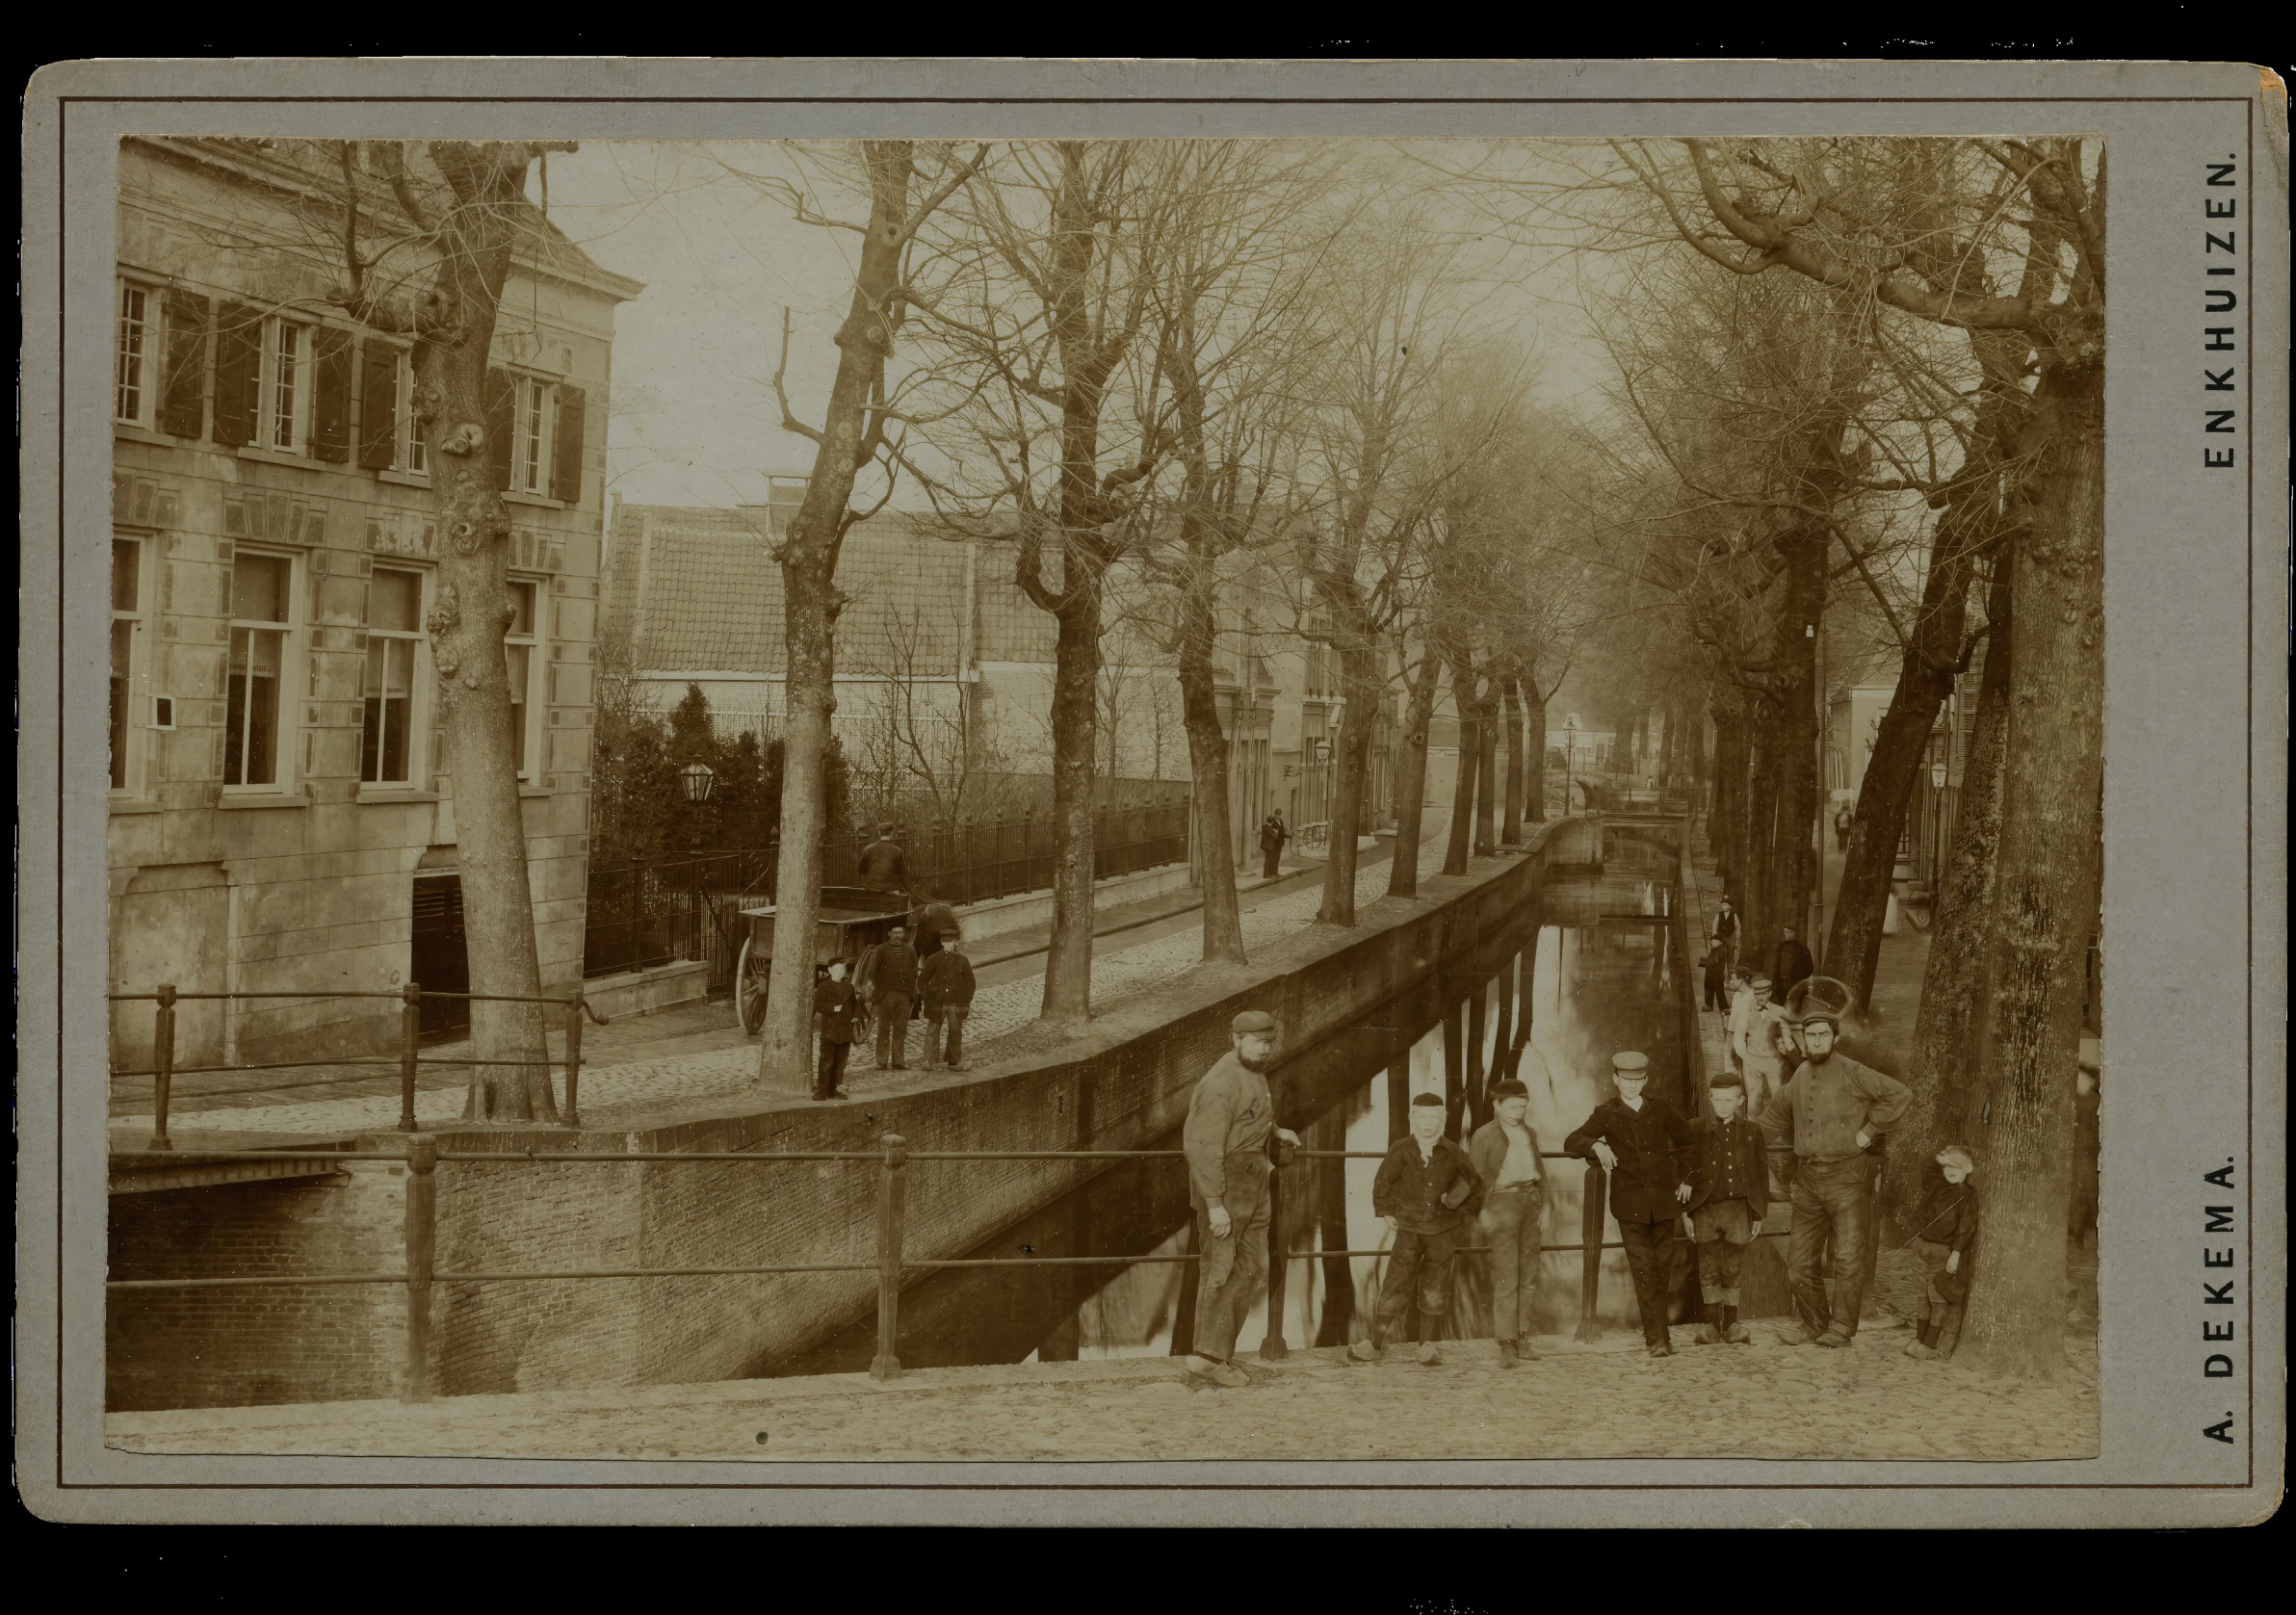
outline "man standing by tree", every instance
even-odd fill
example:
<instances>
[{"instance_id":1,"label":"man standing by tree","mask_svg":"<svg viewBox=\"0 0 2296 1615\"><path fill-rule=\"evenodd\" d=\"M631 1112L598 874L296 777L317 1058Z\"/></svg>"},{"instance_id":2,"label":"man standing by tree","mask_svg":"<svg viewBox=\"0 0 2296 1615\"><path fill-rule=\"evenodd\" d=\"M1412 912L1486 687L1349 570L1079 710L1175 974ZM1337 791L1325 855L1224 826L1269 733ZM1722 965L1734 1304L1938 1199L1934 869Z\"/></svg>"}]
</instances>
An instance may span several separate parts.
<instances>
[{"instance_id":1,"label":"man standing by tree","mask_svg":"<svg viewBox=\"0 0 2296 1615\"><path fill-rule=\"evenodd\" d=\"M1729 899L1725 897L1718 901L1716 914L1711 926L1711 942L1723 950L1725 968L1732 966L1737 962L1738 952L1739 921Z\"/></svg>"},{"instance_id":2,"label":"man standing by tree","mask_svg":"<svg viewBox=\"0 0 2296 1615\"><path fill-rule=\"evenodd\" d=\"M1260 847L1264 854L1264 878L1272 879L1277 878L1283 847L1290 838L1290 833L1283 822L1282 812L1278 809L1268 815L1264 821L1260 836Z\"/></svg>"},{"instance_id":3,"label":"man standing by tree","mask_svg":"<svg viewBox=\"0 0 2296 1615\"><path fill-rule=\"evenodd\" d=\"M1232 1022L1231 1048L1194 1087L1183 1131L1201 1258L1198 1299L1188 1369L1233 1389L1249 1381L1233 1360L1236 1333L1265 1284L1269 1213L1269 1133L1296 1146L1296 1134L1274 1126L1272 1098L1265 1074L1275 1066L1279 1026L1273 1015L1255 1010L1239 1013Z\"/></svg>"},{"instance_id":4,"label":"man standing by tree","mask_svg":"<svg viewBox=\"0 0 2296 1615\"><path fill-rule=\"evenodd\" d=\"M903 925L893 925L886 942L863 954L857 985L876 1023L875 1069L905 1069L906 1037L918 982L918 960Z\"/></svg>"},{"instance_id":5,"label":"man standing by tree","mask_svg":"<svg viewBox=\"0 0 2296 1615\"><path fill-rule=\"evenodd\" d=\"M1868 1153L1877 1139L1905 1116L1913 1097L1909 1086L1835 1052L1835 1043L1849 996L1846 988L1828 977L1813 977L1802 987L1790 1018L1798 1021L1806 1059L1765 1106L1759 1119L1775 1167L1788 1155L1796 1158L1787 1268L1800 1326L1787 1326L1785 1343L1847 1347L1855 1336L1871 1260L1867 1230L1873 1213L1874 1161ZM1836 1291L1830 1300L1818 1266L1830 1232L1835 1251Z\"/></svg>"},{"instance_id":6,"label":"man standing by tree","mask_svg":"<svg viewBox=\"0 0 2296 1615\"><path fill-rule=\"evenodd\" d=\"M1774 992L1781 1000L1788 997L1796 986L1813 976L1815 962L1808 946L1800 941L1794 926L1784 926L1781 931L1781 940L1775 949L1771 975Z\"/></svg>"}]
</instances>

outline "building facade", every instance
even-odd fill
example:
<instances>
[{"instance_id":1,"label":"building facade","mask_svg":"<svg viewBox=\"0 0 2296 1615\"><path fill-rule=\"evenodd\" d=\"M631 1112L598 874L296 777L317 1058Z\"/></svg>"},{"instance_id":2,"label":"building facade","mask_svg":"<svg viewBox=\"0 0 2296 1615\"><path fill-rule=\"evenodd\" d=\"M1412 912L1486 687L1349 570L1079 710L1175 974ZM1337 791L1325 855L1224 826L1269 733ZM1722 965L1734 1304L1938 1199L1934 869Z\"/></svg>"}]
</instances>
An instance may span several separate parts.
<instances>
[{"instance_id":1,"label":"building facade","mask_svg":"<svg viewBox=\"0 0 2296 1615\"><path fill-rule=\"evenodd\" d=\"M177 1062L214 1065L366 1051L400 1025L398 1004L321 996L388 991L411 979L451 990L463 971L452 785L441 769L424 616L432 605L437 541L425 451L409 412L410 371L403 340L350 321L326 300L341 274L313 232L332 157L297 143L136 139L121 147L115 380L109 867L112 990L314 995L185 1005L177 1016ZM506 636L544 988L580 979L595 608L613 311L642 288L595 265L535 213L498 317L490 388L494 471L510 506L513 620ZM151 1006L131 1003L114 1013L115 1068L143 1069L151 1059Z\"/></svg>"}]
</instances>

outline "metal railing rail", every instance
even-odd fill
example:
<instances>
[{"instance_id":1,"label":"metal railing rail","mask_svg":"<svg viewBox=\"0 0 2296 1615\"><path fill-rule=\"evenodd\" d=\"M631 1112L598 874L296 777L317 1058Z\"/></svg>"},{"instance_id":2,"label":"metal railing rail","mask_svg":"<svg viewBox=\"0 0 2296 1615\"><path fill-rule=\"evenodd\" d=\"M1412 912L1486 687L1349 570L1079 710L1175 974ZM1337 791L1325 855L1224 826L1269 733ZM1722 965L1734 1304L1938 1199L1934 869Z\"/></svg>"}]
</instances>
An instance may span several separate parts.
<instances>
[{"instance_id":1,"label":"metal railing rail","mask_svg":"<svg viewBox=\"0 0 2296 1615\"><path fill-rule=\"evenodd\" d=\"M170 1125L173 1078L179 1075L340 1066L397 1066L402 1073L400 1132L413 1133L418 1127L415 1109L417 1072L424 1065L477 1067L527 1066L547 1061L420 1055L421 1005L426 997L478 1002L525 1003L561 1006L565 1011L562 1062L566 1092L563 1126L579 1127L579 1087L583 1025L586 1018L600 1025L609 1024L577 988L571 995L515 995L436 991L429 993L415 982L392 990L327 993L262 992L186 993L165 982L152 992L107 994L111 1003L155 1002L154 1068L110 1073L115 1077L151 1077L154 1081L154 1122L148 1151L172 1152ZM184 1002L291 999L321 1003L343 999L396 999L402 1002L401 1053L395 1057L350 1057L272 1062L254 1065L177 1067L174 1061L175 1005Z\"/></svg>"},{"instance_id":2,"label":"metal railing rail","mask_svg":"<svg viewBox=\"0 0 2296 1615\"><path fill-rule=\"evenodd\" d=\"M409 1169L404 1213L405 1266L400 1271L183 1279L109 1279L106 1289L126 1291L396 1284L407 1287L406 1359L402 1400L427 1402L436 1393L429 1347L434 1285L876 1272L876 1348L869 1372L881 1381L897 1377L900 1289L903 1274L1004 1266L1074 1267L1187 1263L1200 1261L1200 1254L923 1259L904 1256L907 1171L914 1161L1186 1159L1184 1151L911 1151L900 1134L884 1133L879 1151L691 1152L453 1151L440 1149L434 1134L409 1135L404 1152L326 1150L295 1151L175 1150L162 1143L144 1153L122 1152L115 1161L274 1161L282 1159L404 1162ZM436 1167L443 1162L613 1163L634 1161L678 1164L838 1161L874 1163L880 1169L875 1260L867 1262L543 1270L494 1272L441 1269L436 1266ZM1582 1255L1578 1341L1599 1338L1596 1311L1603 1251L1625 1248L1622 1241L1603 1241L1607 1174L1598 1161L1586 1161L1580 1240L1543 1245L1543 1250ZM1268 1321L1260 1355L1270 1361L1289 1356L1282 1321L1288 1272L1292 1262L1386 1257L1388 1250L1273 1251L1268 1266ZM1387 1152L1297 1149L1292 1159L1384 1159ZM1270 1173L1270 1227L1280 1228L1282 1168ZM1487 1253L1489 1245L1460 1244L1460 1254ZM1547 1161L1578 1159L1542 1151Z\"/></svg>"}]
</instances>

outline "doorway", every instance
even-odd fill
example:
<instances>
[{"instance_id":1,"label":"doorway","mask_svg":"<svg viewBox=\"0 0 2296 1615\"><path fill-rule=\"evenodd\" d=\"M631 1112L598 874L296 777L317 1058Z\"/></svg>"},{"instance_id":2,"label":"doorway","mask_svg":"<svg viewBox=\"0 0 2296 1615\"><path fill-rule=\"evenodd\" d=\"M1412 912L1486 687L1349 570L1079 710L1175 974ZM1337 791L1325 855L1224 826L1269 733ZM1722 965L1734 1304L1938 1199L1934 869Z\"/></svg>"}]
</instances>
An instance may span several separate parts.
<instances>
[{"instance_id":1,"label":"doorway","mask_svg":"<svg viewBox=\"0 0 2296 1615\"><path fill-rule=\"evenodd\" d=\"M441 1038L466 1031L470 1021L468 999L436 997L432 994L466 993L469 989L468 960L458 874L419 876L413 881L412 919L409 979L425 989L420 1007L420 1029L424 1038Z\"/></svg>"}]
</instances>

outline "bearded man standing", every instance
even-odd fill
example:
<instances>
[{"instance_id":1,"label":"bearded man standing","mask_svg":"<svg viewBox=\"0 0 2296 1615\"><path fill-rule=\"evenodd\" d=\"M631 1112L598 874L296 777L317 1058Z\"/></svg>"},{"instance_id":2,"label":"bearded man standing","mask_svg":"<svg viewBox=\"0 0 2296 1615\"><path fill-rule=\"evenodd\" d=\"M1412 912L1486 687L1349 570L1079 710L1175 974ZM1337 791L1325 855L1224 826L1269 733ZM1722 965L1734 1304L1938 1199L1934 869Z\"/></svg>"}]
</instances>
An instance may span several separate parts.
<instances>
[{"instance_id":1,"label":"bearded man standing","mask_svg":"<svg viewBox=\"0 0 2296 1615\"><path fill-rule=\"evenodd\" d=\"M1192 1350L1186 1363L1190 1370L1230 1388L1247 1385L1249 1378L1234 1361L1236 1333L1266 1282L1269 1213L1270 1134L1293 1147L1297 1134L1276 1127L1266 1073L1275 1066L1279 1026L1273 1015L1254 1010L1236 1015L1231 1026L1231 1050L1199 1081L1191 1095L1183 1139L1196 1221L1200 1274Z\"/></svg>"}]
</instances>

